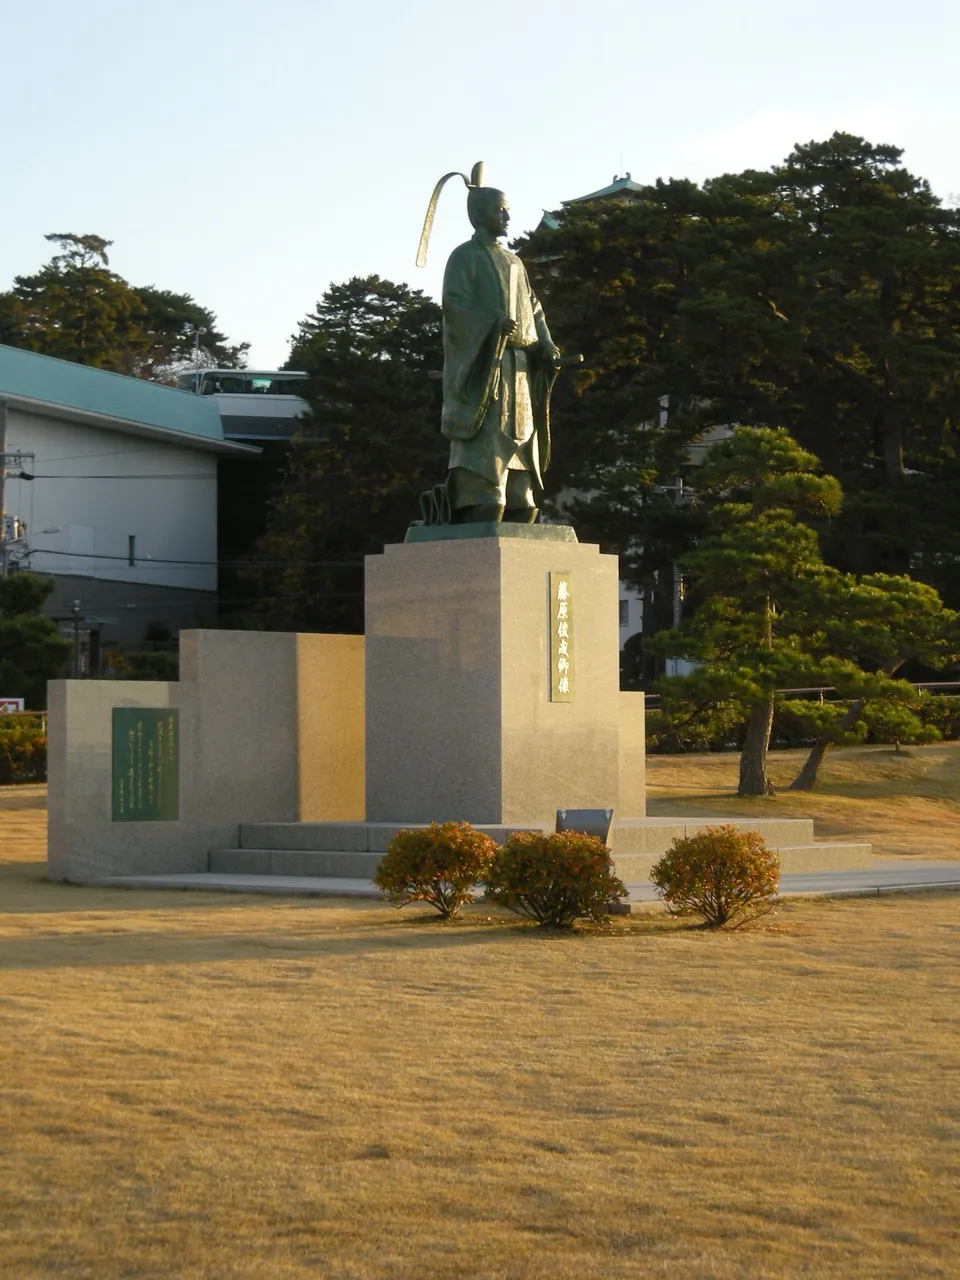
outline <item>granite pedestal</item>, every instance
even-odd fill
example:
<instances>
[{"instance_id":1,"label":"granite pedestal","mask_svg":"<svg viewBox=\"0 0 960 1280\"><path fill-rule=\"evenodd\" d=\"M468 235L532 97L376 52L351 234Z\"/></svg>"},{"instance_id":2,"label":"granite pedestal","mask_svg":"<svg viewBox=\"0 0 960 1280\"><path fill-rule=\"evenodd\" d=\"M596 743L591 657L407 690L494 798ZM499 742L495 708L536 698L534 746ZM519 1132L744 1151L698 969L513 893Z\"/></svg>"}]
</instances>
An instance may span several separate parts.
<instances>
[{"instance_id":1,"label":"granite pedestal","mask_svg":"<svg viewBox=\"0 0 960 1280\"><path fill-rule=\"evenodd\" d=\"M570 527L492 524L411 531L408 540L366 560L366 817L368 822L421 822L457 818L477 824L552 823L557 808L598 807L621 809L618 559L579 542ZM557 615L564 589L567 593L568 693L557 691Z\"/></svg>"}]
</instances>

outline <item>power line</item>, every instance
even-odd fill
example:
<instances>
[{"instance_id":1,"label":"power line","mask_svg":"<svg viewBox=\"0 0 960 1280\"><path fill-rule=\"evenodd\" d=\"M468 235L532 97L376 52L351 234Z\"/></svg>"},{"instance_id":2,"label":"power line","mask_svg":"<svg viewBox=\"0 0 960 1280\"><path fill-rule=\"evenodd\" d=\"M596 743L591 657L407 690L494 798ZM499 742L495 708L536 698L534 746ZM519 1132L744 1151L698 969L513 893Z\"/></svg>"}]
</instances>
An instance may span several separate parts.
<instances>
[{"instance_id":1,"label":"power line","mask_svg":"<svg viewBox=\"0 0 960 1280\"><path fill-rule=\"evenodd\" d=\"M112 611L120 613L127 609L134 610L164 609L170 607L216 608L224 606L247 606L262 602L301 600L298 594L258 594L245 597L223 598L210 593L205 599L180 599L152 598L143 597L134 603L126 599L121 603L104 600L91 600L87 607L92 610ZM310 600L321 600L363 598L363 591L310 593ZM71 615L60 620L67 621L73 619ZM123 619L118 617L115 622L119 623Z\"/></svg>"},{"instance_id":2,"label":"power line","mask_svg":"<svg viewBox=\"0 0 960 1280\"><path fill-rule=\"evenodd\" d=\"M299 561L295 560L269 561L193 560L159 557L138 557L134 566L138 569L154 567L159 569L166 565L178 565L240 569L259 569L297 567L302 568L316 567L329 568L363 568L363 560L333 560ZM87 553L37 548L32 548L30 554L37 555L102 560L121 561L129 565L128 554Z\"/></svg>"},{"instance_id":3,"label":"power line","mask_svg":"<svg viewBox=\"0 0 960 1280\"><path fill-rule=\"evenodd\" d=\"M78 479L91 480L201 480L216 482L217 478L216 474L180 473L156 473L98 474L56 474L34 473L29 476L20 476L21 479L38 480L59 479L74 480Z\"/></svg>"}]
</instances>

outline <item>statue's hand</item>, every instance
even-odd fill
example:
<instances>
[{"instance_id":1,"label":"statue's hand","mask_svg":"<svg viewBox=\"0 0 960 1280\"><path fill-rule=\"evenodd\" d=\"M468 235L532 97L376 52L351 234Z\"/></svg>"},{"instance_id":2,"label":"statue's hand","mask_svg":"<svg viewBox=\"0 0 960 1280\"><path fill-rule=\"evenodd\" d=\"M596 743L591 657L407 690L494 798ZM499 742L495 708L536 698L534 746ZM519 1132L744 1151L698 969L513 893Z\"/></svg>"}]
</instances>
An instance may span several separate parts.
<instances>
[{"instance_id":1,"label":"statue's hand","mask_svg":"<svg viewBox=\"0 0 960 1280\"><path fill-rule=\"evenodd\" d=\"M502 335L507 336L511 335L516 329L517 325L515 320L508 315L504 315L501 320L500 327L500 331Z\"/></svg>"},{"instance_id":2,"label":"statue's hand","mask_svg":"<svg viewBox=\"0 0 960 1280\"><path fill-rule=\"evenodd\" d=\"M555 369L559 369L561 364L561 355L559 349L551 343L541 343L540 350L543 362L551 366Z\"/></svg>"}]
</instances>

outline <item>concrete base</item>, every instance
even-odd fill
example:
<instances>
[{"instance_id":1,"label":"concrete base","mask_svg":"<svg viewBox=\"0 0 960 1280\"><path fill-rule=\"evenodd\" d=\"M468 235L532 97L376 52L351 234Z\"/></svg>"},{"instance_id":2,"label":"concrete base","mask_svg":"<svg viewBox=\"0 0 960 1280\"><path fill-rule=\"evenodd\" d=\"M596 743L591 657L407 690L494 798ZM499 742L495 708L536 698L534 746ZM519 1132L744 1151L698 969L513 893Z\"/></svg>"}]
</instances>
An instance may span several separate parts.
<instances>
[{"instance_id":1,"label":"concrete base","mask_svg":"<svg viewBox=\"0 0 960 1280\"><path fill-rule=\"evenodd\" d=\"M872 864L872 849L869 843L845 843L823 842L800 846L783 846L775 848L780 861L782 874L794 874L812 872L827 872L866 868ZM658 853L613 855L614 870L626 884L648 880L652 866L662 856Z\"/></svg>"},{"instance_id":2,"label":"concrete base","mask_svg":"<svg viewBox=\"0 0 960 1280\"><path fill-rule=\"evenodd\" d=\"M865 897L892 894L960 891L960 863L928 863L905 859L875 862L867 869L783 875L778 896ZM99 886L135 889L199 890L280 896L380 898L379 892L368 879L214 874L199 874L113 877L86 882ZM630 905L649 908L658 903L653 885L642 882L630 885Z\"/></svg>"},{"instance_id":3,"label":"concrete base","mask_svg":"<svg viewBox=\"0 0 960 1280\"><path fill-rule=\"evenodd\" d=\"M372 878L397 831L425 824L355 823L245 823L240 826L240 847L214 849L210 854L209 869L211 873L271 876ZM783 874L865 868L872 864L871 846L866 843L816 842L811 821L803 819L759 819L753 823L735 823L740 830L756 830L779 855ZM610 839L615 871L627 884L647 880L652 866L675 839L690 836L707 826L718 825L723 819L673 820L662 818L615 820ZM553 830L553 823L530 822L511 824L477 824L477 828L502 844L514 830Z\"/></svg>"}]
</instances>

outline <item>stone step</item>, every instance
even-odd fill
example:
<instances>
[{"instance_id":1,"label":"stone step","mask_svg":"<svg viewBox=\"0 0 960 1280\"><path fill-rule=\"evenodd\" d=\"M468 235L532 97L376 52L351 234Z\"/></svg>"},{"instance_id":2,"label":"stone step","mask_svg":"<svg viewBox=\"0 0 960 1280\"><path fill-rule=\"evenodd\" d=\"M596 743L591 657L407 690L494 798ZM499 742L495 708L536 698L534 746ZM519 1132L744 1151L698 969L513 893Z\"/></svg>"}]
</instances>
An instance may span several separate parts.
<instances>
[{"instance_id":1,"label":"stone step","mask_svg":"<svg viewBox=\"0 0 960 1280\"><path fill-rule=\"evenodd\" d=\"M928 863L906 858L876 862L869 869L819 872L783 876L780 887L780 896L794 895L837 897L861 897L895 893L960 891L960 863ZM85 879L74 882L102 886L175 890L192 889L253 894L328 896L381 897L369 880L197 873L171 874L139 875ZM653 885L641 883L631 886L630 902L649 904L657 901Z\"/></svg>"},{"instance_id":2,"label":"stone step","mask_svg":"<svg viewBox=\"0 0 960 1280\"><path fill-rule=\"evenodd\" d=\"M219 874L281 876L359 879L370 880L375 873L383 856L382 852L361 852L349 850L332 850L265 848L215 849L209 854L209 872Z\"/></svg>"},{"instance_id":3,"label":"stone step","mask_svg":"<svg viewBox=\"0 0 960 1280\"><path fill-rule=\"evenodd\" d=\"M800 845L778 847L776 851L780 859L782 874L795 874L804 872L849 870L869 867L872 863L872 845L861 842L835 842L823 841ZM638 883L648 880L651 868L661 855L657 853L645 854L620 854L614 851L613 860L616 873L626 884Z\"/></svg>"},{"instance_id":4,"label":"stone step","mask_svg":"<svg viewBox=\"0 0 960 1280\"><path fill-rule=\"evenodd\" d=\"M301 850L321 852L385 853L395 835L402 830L424 827L429 823L304 822L300 823L240 823L240 848L253 849ZM552 830L553 826L534 823L506 825L476 825L476 829L489 834L498 844L503 843L511 832L523 830Z\"/></svg>"},{"instance_id":5,"label":"stone step","mask_svg":"<svg viewBox=\"0 0 960 1280\"><path fill-rule=\"evenodd\" d=\"M615 820L611 835L610 847L614 855L633 854L660 854L669 848L674 839L686 838L708 827L728 825L742 831L757 831L770 848L793 847L813 843L815 838L812 819L795 819L763 818L750 821L738 820L728 817L656 818Z\"/></svg>"},{"instance_id":6,"label":"stone step","mask_svg":"<svg viewBox=\"0 0 960 1280\"><path fill-rule=\"evenodd\" d=\"M305 822L301 823L244 823L240 825L240 848L249 851L282 850L339 853L343 852L384 854L397 831L429 825L425 823ZM706 827L727 823L743 830L756 830L771 847L797 846L814 842L813 822L806 819L761 818L753 821L742 821L721 817L699 817L695 819L655 818L615 820L611 836L611 848L615 854L662 853L675 838L682 838ZM506 825L477 825L476 829L489 834L498 844L503 843L511 832L530 830L553 831L553 824L531 822Z\"/></svg>"},{"instance_id":7,"label":"stone step","mask_svg":"<svg viewBox=\"0 0 960 1280\"><path fill-rule=\"evenodd\" d=\"M213 850L210 855L209 872L219 874L290 876L301 877L372 878L383 855L379 852L246 848ZM840 870L868 867L872 862L871 845L860 842L812 842L804 844L779 847L777 851L784 874L826 870ZM615 871L628 884L647 880L652 866L660 856L660 852L640 853L613 852Z\"/></svg>"}]
</instances>

